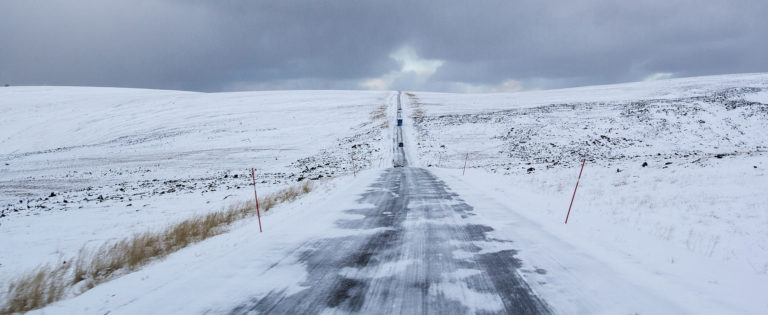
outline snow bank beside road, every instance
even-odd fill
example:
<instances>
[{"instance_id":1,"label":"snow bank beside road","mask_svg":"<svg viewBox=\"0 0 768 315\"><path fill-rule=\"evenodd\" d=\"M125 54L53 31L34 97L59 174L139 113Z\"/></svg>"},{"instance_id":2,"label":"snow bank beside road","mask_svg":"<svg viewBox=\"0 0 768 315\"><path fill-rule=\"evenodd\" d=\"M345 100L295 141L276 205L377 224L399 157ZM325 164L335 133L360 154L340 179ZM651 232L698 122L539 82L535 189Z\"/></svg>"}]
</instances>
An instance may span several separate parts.
<instances>
[{"instance_id":1,"label":"snow bank beside road","mask_svg":"<svg viewBox=\"0 0 768 315\"><path fill-rule=\"evenodd\" d=\"M174 253L137 271L102 284L78 296L52 304L42 309L29 312L29 314L212 314L228 313L234 307L255 297L267 295L279 284L279 288L287 288L286 293L295 293L305 289L306 273L305 266L294 256L313 245L312 240L350 235L358 232L338 228L336 221L356 219L361 216L342 211L358 206L357 199L379 175L379 171L369 170L358 173L356 178L349 176L332 179L295 202L280 205L263 216L264 232L260 234L256 218L252 217L235 223L230 232L213 237Z\"/></svg>"},{"instance_id":2,"label":"snow bank beside road","mask_svg":"<svg viewBox=\"0 0 768 315\"><path fill-rule=\"evenodd\" d=\"M529 181L528 185L545 192L569 193L576 179L581 160L588 159L583 184L585 200L576 199L575 207L581 202L593 202L583 216L609 226L618 226L670 241L689 251L719 260L739 260L742 265L761 275L768 271L768 213L768 199L761 189L768 186L765 174L768 144L768 103L761 103L768 88L768 74L749 74L696 78L514 94L494 99L490 94L476 106L458 105L455 99L436 94L417 95L412 105L424 113L414 120L420 159L425 164L459 169L463 165L465 153L469 151L469 168L479 168ZM584 102L593 92L601 92L593 97L606 102ZM494 104L512 102L505 110L497 110ZM529 100L537 106L516 106ZM553 99L566 103L545 104Z\"/></svg>"},{"instance_id":3,"label":"snow bank beside road","mask_svg":"<svg viewBox=\"0 0 768 315\"><path fill-rule=\"evenodd\" d=\"M609 270L594 270L595 264L581 265L583 257L572 256L569 252L576 252L593 258L627 279L626 283L651 288L667 299L694 314L717 314L730 313L761 314L768 308L762 293L768 290L768 225L768 197L765 193L768 157L757 156L749 158L725 158L707 168L695 169L677 166L656 170L633 165L621 165L624 171L616 173L616 169L586 164L568 225L563 224L579 168L546 170L526 175L504 176L479 169L469 169L464 177L459 169L431 169L475 209L479 220L493 227L498 235L532 246L520 248L519 258L527 264L529 283L548 282L534 287L550 304L563 313L583 312L598 313L615 306L609 313L631 311L634 304L653 313L670 313L669 309L632 302L633 297L616 292L617 283L605 283L600 276ZM556 245L540 238L542 233L571 244L570 250L560 251ZM555 290L560 287L590 288L583 290ZM536 268L546 270L546 277L532 272ZM532 223L520 223L518 215L525 217ZM524 232L520 224L534 232Z\"/></svg>"},{"instance_id":4,"label":"snow bank beside road","mask_svg":"<svg viewBox=\"0 0 768 315\"><path fill-rule=\"evenodd\" d=\"M521 228L514 216L522 215L544 231L572 244L576 251L595 257L625 276L628 282L654 289L683 306L691 313L766 313L768 305L759 293L768 290L768 197L765 193L768 143L768 74L743 74L508 94L460 95L417 93L411 104L420 114L414 116L414 136L417 140L418 158L423 165L431 165L467 202L477 208L489 206L497 210L489 220L513 230ZM542 261L541 255L549 255L549 268L579 271L591 277L597 271L569 265L569 256L560 258L554 253L520 248L523 261ZM587 161L568 226L563 223L582 159ZM581 298L549 292L544 297L554 305L574 304ZM602 294L614 289L595 278L578 278L581 286L605 286L593 292ZM560 311L594 313L598 311L585 306ZM460 176L466 152L470 154L466 178ZM608 313L625 312L620 301L615 302L616 309L600 308ZM557 281L555 276L541 281ZM645 309L653 313L664 310ZM545 291L553 286L540 286Z\"/></svg>"}]
</instances>

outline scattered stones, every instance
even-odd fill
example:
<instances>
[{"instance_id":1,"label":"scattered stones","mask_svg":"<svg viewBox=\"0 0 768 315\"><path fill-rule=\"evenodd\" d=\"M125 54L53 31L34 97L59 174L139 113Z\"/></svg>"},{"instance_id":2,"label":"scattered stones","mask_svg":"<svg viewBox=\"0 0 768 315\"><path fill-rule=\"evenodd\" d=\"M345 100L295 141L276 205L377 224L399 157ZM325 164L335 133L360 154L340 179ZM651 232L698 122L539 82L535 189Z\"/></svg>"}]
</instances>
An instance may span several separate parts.
<instances>
[{"instance_id":1,"label":"scattered stones","mask_svg":"<svg viewBox=\"0 0 768 315\"><path fill-rule=\"evenodd\" d=\"M200 194L231 189L249 188L251 184L250 167L245 173L241 170L220 170L195 178L186 177L172 178L155 176L144 178L145 174L154 173L144 167L137 168L116 168L107 170L71 171L63 175L68 180L72 178L86 182L80 189L62 190L48 194L43 190L38 196L22 197L18 204L11 202L3 213L7 216L19 212L33 214L41 209L54 210L70 210L84 207L87 203L111 201L119 201L127 207L133 207L132 198L137 201L137 209L150 198L162 195ZM351 173L350 151L331 147L295 161L288 166L289 171L275 172L266 172L257 169L257 182L266 185L281 185L296 181L318 180L335 176L337 172L341 174ZM386 165L386 161L380 162L381 150L378 144L384 140L384 133L378 124L368 124L354 131L352 135L337 140L339 147L353 148L351 154L358 169L370 168L380 163ZM100 181L88 181L90 176L114 178L138 173L139 176L129 178L127 182L117 182L105 185ZM99 207L117 206L117 203L105 203ZM38 179L30 176L30 180ZM158 164L153 167L162 167Z\"/></svg>"}]
</instances>

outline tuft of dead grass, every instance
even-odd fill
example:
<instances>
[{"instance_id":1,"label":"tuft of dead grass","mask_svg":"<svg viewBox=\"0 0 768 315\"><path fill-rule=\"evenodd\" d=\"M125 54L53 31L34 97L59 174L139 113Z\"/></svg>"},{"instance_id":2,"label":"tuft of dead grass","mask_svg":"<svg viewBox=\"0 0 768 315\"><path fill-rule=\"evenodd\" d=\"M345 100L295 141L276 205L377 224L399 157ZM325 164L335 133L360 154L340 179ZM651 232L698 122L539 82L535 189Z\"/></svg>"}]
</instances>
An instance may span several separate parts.
<instances>
[{"instance_id":1,"label":"tuft of dead grass","mask_svg":"<svg viewBox=\"0 0 768 315\"><path fill-rule=\"evenodd\" d=\"M387 105L382 105L376 110L371 113L371 120L375 121L377 120L386 119L387 117L386 113L387 107Z\"/></svg>"},{"instance_id":2,"label":"tuft of dead grass","mask_svg":"<svg viewBox=\"0 0 768 315\"><path fill-rule=\"evenodd\" d=\"M389 123L387 119L387 106L386 104L381 106L376 110L371 113L371 120L374 122L378 120L379 120L383 121L378 125L378 128L382 129L386 129L389 127Z\"/></svg>"},{"instance_id":3,"label":"tuft of dead grass","mask_svg":"<svg viewBox=\"0 0 768 315\"><path fill-rule=\"evenodd\" d=\"M22 313L52 303L61 299L67 287L67 282L63 280L70 266L63 264L55 267L48 265L40 267L19 277L17 280L9 284L7 294L8 298L4 306L0 312L7 314Z\"/></svg>"},{"instance_id":4,"label":"tuft of dead grass","mask_svg":"<svg viewBox=\"0 0 768 315\"><path fill-rule=\"evenodd\" d=\"M93 250L85 248L81 249L77 258L53 267L45 265L22 275L8 285L0 314L9 314L22 313L39 308L62 299L68 292L74 295L80 294L99 284L110 280L120 275L134 271L153 260L164 257L189 245L225 232L230 223L256 214L256 205L254 200L231 205L225 210L191 218L169 226L162 230L140 233L116 242L108 242ZM293 201L299 197L312 191L313 185L311 181L305 181L295 186L289 187L267 195L260 200L260 210L265 213L278 204Z\"/></svg>"},{"instance_id":5,"label":"tuft of dead grass","mask_svg":"<svg viewBox=\"0 0 768 315\"><path fill-rule=\"evenodd\" d=\"M424 116L425 113L423 109L419 108L421 104L415 94L411 93L404 93L409 97L411 105L414 109L412 113L412 117L416 118L417 117Z\"/></svg>"},{"instance_id":6,"label":"tuft of dead grass","mask_svg":"<svg viewBox=\"0 0 768 315\"><path fill-rule=\"evenodd\" d=\"M278 193L272 194L264 198L260 201L260 205L265 212L272 208L274 206L281 203L293 201L300 196L309 192L312 190L312 185L310 181L304 181L303 183L297 186L290 187L280 191Z\"/></svg>"}]
</instances>

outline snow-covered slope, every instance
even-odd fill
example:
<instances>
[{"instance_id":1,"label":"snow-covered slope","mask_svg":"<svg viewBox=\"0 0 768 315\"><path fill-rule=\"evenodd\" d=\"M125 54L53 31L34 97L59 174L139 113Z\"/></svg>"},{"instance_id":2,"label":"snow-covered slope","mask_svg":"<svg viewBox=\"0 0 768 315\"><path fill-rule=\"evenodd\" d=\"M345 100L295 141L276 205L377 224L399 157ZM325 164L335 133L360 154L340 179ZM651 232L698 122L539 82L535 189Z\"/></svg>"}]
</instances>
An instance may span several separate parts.
<instances>
[{"instance_id":1,"label":"snow-covered slope","mask_svg":"<svg viewBox=\"0 0 768 315\"><path fill-rule=\"evenodd\" d=\"M419 152L422 162L435 164L442 159L454 167L463 163L464 154L469 151L473 165L508 173L521 173L532 167L536 169L578 164L583 157L602 165L628 159L662 165L667 162L702 162L710 157L760 152L768 149L768 109L765 90L768 86L768 75L732 75L559 90L504 94L466 95L419 93L412 103L427 115L415 117L419 135Z\"/></svg>"},{"instance_id":2,"label":"snow-covered slope","mask_svg":"<svg viewBox=\"0 0 768 315\"><path fill-rule=\"evenodd\" d=\"M763 313L768 310L766 301L753 292L763 292L768 281L768 181L768 74L747 74L681 79L573 89L505 94L458 95L433 93L412 93L410 97L420 165L442 168L436 172L477 208L497 209L501 206L522 215L541 228L551 232L593 257L599 257L636 282L679 300L697 300L707 312ZM558 253L521 250L523 260L544 265L565 266L577 274L591 271L572 265ZM583 158L586 162L568 225L563 225ZM489 220L512 227L520 223L512 217L497 213ZM461 176L466 153L469 157L465 176ZM551 295L568 300L561 291ZM550 278L541 280L549 283L563 280ZM553 287L541 286L540 290L545 293ZM583 281L597 277L590 274Z\"/></svg>"},{"instance_id":3,"label":"snow-covered slope","mask_svg":"<svg viewBox=\"0 0 768 315\"><path fill-rule=\"evenodd\" d=\"M389 158L380 141L386 133L386 116L373 117L398 94L387 92L313 91L227 93L210 94L172 91L73 87L0 87L0 224L0 282L21 270L31 269L39 264L71 257L85 244L99 245L104 241L162 226L202 212L219 210L235 201L252 198L250 168L255 168L260 191L265 193L304 178L315 179L351 173L352 155L357 168L364 168Z\"/></svg>"}]
</instances>

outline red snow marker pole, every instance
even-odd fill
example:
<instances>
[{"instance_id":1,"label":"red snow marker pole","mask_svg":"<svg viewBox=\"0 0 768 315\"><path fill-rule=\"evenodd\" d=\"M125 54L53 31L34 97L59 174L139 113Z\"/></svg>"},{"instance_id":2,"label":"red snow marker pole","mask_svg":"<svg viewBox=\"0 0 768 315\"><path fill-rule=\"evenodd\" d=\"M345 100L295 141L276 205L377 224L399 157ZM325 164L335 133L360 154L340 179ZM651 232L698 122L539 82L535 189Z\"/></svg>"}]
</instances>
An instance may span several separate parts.
<instances>
[{"instance_id":1,"label":"red snow marker pole","mask_svg":"<svg viewBox=\"0 0 768 315\"><path fill-rule=\"evenodd\" d=\"M466 153L465 160L465 162L462 174L463 176L465 173L466 168L468 157L468 153Z\"/></svg>"},{"instance_id":2,"label":"red snow marker pole","mask_svg":"<svg viewBox=\"0 0 768 315\"><path fill-rule=\"evenodd\" d=\"M578 187L578 186L580 179L585 163L586 160L584 158L581 168L577 181L572 198L565 221L565 224L567 224L569 216L573 202L575 198L575 194Z\"/></svg>"},{"instance_id":3,"label":"red snow marker pole","mask_svg":"<svg viewBox=\"0 0 768 315\"><path fill-rule=\"evenodd\" d=\"M256 201L257 215L259 224L260 232L263 232L262 229L260 218L260 215L259 206L257 193L255 179L255 172L253 168L251 170L254 189L255 201Z\"/></svg>"}]
</instances>

